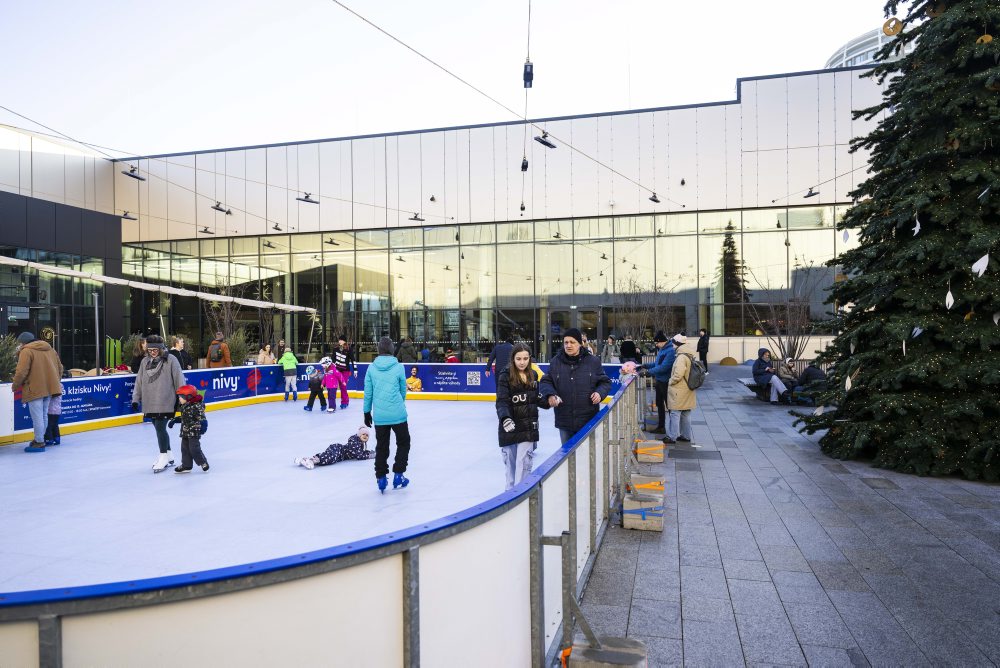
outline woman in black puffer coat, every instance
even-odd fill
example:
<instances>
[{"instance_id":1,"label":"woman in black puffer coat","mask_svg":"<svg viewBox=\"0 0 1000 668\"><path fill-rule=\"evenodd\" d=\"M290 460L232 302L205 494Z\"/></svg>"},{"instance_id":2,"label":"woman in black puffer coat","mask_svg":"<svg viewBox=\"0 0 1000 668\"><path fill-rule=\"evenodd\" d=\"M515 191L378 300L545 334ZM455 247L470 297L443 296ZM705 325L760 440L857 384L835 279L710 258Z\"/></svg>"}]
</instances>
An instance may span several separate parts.
<instances>
[{"instance_id":1,"label":"woman in black puffer coat","mask_svg":"<svg viewBox=\"0 0 1000 668\"><path fill-rule=\"evenodd\" d=\"M521 482L532 469L532 458L539 439L538 407L547 408L547 403L539 397L537 373L531 368L531 352L525 344L514 344L508 366L497 377L496 409L499 420L498 436L506 473L506 490Z\"/></svg>"}]
</instances>

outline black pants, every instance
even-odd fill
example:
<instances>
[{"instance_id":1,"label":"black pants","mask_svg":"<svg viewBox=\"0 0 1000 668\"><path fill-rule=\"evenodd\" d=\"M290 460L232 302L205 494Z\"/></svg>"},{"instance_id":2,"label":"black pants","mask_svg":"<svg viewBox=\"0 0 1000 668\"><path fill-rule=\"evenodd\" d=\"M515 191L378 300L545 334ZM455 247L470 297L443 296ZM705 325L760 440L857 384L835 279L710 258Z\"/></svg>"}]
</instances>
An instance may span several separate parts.
<instances>
[{"instance_id":1,"label":"black pants","mask_svg":"<svg viewBox=\"0 0 1000 668\"><path fill-rule=\"evenodd\" d=\"M703 366L706 370L707 372L707 351L699 351L699 358Z\"/></svg>"},{"instance_id":2,"label":"black pants","mask_svg":"<svg viewBox=\"0 0 1000 668\"><path fill-rule=\"evenodd\" d=\"M61 437L59 427L59 421L60 415L56 414L48 414L47 419L47 427L44 436L44 441L48 442L49 441L59 440Z\"/></svg>"},{"instance_id":3,"label":"black pants","mask_svg":"<svg viewBox=\"0 0 1000 668\"><path fill-rule=\"evenodd\" d=\"M386 477L389 471L388 464L390 431L396 434L396 453L392 470L395 474L406 472L410 447L410 437L407 421L398 424L388 425L375 425L376 442L375 473L377 478Z\"/></svg>"},{"instance_id":4,"label":"black pants","mask_svg":"<svg viewBox=\"0 0 1000 668\"><path fill-rule=\"evenodd\" d=\"M182 468L188 469L192 468L192 460L200 466L202 466L208 462L203 453L200 442L200 436L181 437L182 464Z\"/></svg>"},{"instance_id":5,"label":"black pants","mask_svg":"<svg viewBox=\"0 0 1000 668\"><path fill-rule=\"evenodd\" d=\"M323 386L319 388L311 390L307 405L308 408L312 408L316 398L318 395L321 409L325 410L327 406L327 402Z\"/></svg>"},{"instance_id":6,"label":"black pants","mask_svg":"<svg viewBox=\"0 0 1000 668\"><path fill-rule=\"evenodd\" d=\"M665 418L669 384L666 382L655 380L655 401L657 409L657 428L662 429L665 427Z\"/></svg>"}]
</instances>

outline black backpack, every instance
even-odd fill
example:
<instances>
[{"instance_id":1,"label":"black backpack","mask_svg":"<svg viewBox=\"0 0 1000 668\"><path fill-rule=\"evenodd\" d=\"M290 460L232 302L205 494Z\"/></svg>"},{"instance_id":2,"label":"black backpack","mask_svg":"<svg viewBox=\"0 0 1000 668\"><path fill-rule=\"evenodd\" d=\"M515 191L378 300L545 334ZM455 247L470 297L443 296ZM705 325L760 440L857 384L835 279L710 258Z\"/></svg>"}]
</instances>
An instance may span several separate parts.
<instances>
[{"instance_id":1,"label":"black backpack","mask_svg":"<svg viewBox=\"0 0 1000 668\"><path fill-rule=\"evenodd\" d=\"M700 360L695 359L694 356L688 353L683 353L690 361L690 371L686 382L690 390L695 390L701 387L705 379L706 371Z\"/></svg>"},{"instance_id":2,"label":"black backpack","mask_svg":"<svg viewBox=\"0 0 1000 668\"><path fill-rule=\"evenodd\" d=\"M209 353L209 357L210 361L214 363L221 362L223 359L223 355L220 343L214 343L210 346Z\"/></svg>"}]
</instances>

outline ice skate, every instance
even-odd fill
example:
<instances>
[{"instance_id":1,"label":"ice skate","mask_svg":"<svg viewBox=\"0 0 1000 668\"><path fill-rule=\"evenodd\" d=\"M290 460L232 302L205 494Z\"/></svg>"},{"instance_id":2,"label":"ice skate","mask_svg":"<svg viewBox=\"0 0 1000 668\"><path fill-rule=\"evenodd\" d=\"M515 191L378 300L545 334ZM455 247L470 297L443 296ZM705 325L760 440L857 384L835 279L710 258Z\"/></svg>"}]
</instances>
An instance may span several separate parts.
<instances>
[{"instance_id":1,"label":"ice skate","mask_svg":"<svg viewBox=\"0 0 1000 668\"><path fill-rule=\"evenodd\" d=\"M207 461L205 463L201 465L203 472L209 472L207 471L211 468L210 467Z\"/></svg>"},{"instance_id":2,"label":"ice skate","mask_svg":"<svg viewBox=\"0 0 1000 668\"><path fill-rule=\"evenodd\" d=\"M331 406L332 407L327 408L326 411L328 413L334 413L336 409L335 408Z\"/></svg>"},{"instance_id":3,"label":"ice skate","mask_svg":"<svg viewBox=\"0 0 1000 668\"><path fill-rule=\"evenodd\" d=\"M182 466L179 466L174 469L175 474L181 474L188 473L192 470L190 467L186 468Z\"/></svg>"},{"instance_id":4,"label":"ice skate","mask_svg":"<svg viewBox=\"0 0 1000 668\"><path fill-rule=\"evenodd\" d=\"M377 483L380 493L384 494L388 484L387 476L377 478Z\"/></svg>"},{"instance_id":5,"label":"ice skate","mask_svg":"<svg viewBox=\"0 0 1000 668\"><path fill-rule=\"evenodd\" d=\"M284 401L287 402L289 398L289 392L286 391L284 394Z\"/></svg>"},{"instance_id":6,"label":"ice skate","mask_svg":"<svg viewBox=\"0 0 1000 668\"><path fill-rule=\"evenodd\" d=\"M152 468L154 473L158 473L162 472L175 463L173 459L171 459L169 453L161 453Z\"/></svg>"},{"instance_id":7,"label":"ice skate","mask_svg":"<svg viewBox=\"0 0 1000 668\"><path fill-rule=\"evenodd\" d=\"M342 410L348 408L348 404L341 404L340 407Z\"/></svg>"},{"instance_id":8,"label":"ice skate","mask_svg":"<svg viewBox=\"0 0 1000 668\"><path fill-rule=\"evenodd\" d=\"M402 473L395 473L393 480L393 489L401 488L405 488L409 483L409 478L404 477Z\"/></svg>"},{"instance_id":9,"label":"ice skate","mask_svg":"<svg viewBox=\"0 0 1000 668\"><path fill-rule=\"evenodd\" d=\"M30 453L34 453L45 452L45 443L44 443L34 441L26 447L25 447L24 451Z\"/></svg>"},{"instance_id":10,"label":"ice skate","mask_svg":"<svg viewBox=\"0 0 1000 668\"><path fill-rule=\"evenodd\" d=\"M314 409L312 407L308 406L304 406L302 410L310 412Z\"/></svg>"}]
</instances>

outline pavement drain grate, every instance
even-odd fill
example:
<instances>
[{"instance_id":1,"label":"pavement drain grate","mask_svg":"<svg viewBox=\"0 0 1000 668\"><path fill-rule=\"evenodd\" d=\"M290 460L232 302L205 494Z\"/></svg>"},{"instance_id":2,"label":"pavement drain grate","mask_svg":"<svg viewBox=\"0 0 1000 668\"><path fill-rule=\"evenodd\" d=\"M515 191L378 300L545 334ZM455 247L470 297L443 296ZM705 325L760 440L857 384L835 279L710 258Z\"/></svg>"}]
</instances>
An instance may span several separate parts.
<instances>
[{"instance_id":1,"label":"pavement drain grate","mask_svg":"<svg viewBox=\"0 0 1000 668\"><path fill-rule=\"evenodd\" d=\"M720 460L722 457L720 452L716 451L679 450L671 448L668 452L668 459L691 459Z\"/></svg>"},{"instance_id":2,"label":"pavement drain grate","mask_svg":"<svg viewBox=\"0 0 1000 668\"><path fill-rule=\"evenodd\" d=\"M898 490L901 488L890 480L878 477L873 478L862 478L861 481L873 489Z\"/></svg>"},{"instance_id":3,"label":"pavement drain grate","mask_svg":"<svg viewBox=\"0 0 1000 668\"><path fill-rule=\"evenodd\" d=\"M841 474L847 474L851 472L839 462L828 462L822 464L823 468L832 473Z\"/></svg>"},{"instance_id":4,"label":"pavement drain grate","mask_svg":"<svg viewBox=\"0 0 1000 668\"><path fill-rule=\"evenodd\" d=\"M675 470L682 471L701 471L700 463L695 461L696 462L677 462L675 465Z\"/></svg>"}]
</instances>

